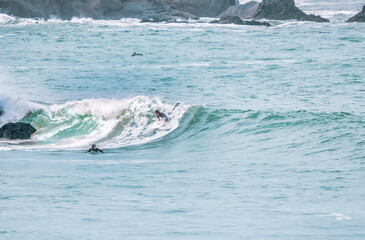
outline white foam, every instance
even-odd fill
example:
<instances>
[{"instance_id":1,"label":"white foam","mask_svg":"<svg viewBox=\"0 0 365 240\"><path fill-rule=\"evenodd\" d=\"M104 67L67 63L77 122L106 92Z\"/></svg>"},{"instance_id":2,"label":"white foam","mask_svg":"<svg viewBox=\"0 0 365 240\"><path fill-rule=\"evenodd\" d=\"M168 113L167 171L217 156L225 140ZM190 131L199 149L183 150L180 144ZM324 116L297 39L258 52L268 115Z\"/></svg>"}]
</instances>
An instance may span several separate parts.
<instances>
[{"instance_id":1,"label":"white foam","mask_svg":"<svg viewBox=\"0 0 365 240\"><path fill-rule=\"evenodd\" d=\"M0 24L5 24L10 23L16 20L16 18L14 17L8 16L10 15L0 13Z\"/></svg>"},{"instance_id":2,"label":"white foam","mask_svg":"<svg viewBox=\"0 0 365 240\"><path fill-rule=\"evenodd\" d=\"M337 220L340 221L345 220L349 220L352 218L348 216L343 215L345 214L339 213L330 213L332 214L324 215L322 216L327 217L333 217Z\"/></svg>"},{"instance_id":3,"label":"white foam","mask_svg":"<svg viewBox=\"0 0 365 240\"><path fill-rule=\"evenodd\" d=\"M14 99L4 94L0 94L0 105L4 112L4 115L0 117L0 125L2 125L9 122L15 122L21 120L28 112L33 111L39 109L45 109L45 106L33 102L27 101L23 99Z\"/></svg>"},{"instance_id":4,"label":"white foam","mask_svg":"<svg viewBox=\"0 0 365 240\"><path fill-rule=\"evenodd\" d=\"M349 17L353 16L359 12L357 11L346 11L342 10L334 11L327 10L325 11L306 11L307 14L311 14L318 15L325 18L334 18L335 16L342 15L348 17Z\"/></svg>"}]
</instances>

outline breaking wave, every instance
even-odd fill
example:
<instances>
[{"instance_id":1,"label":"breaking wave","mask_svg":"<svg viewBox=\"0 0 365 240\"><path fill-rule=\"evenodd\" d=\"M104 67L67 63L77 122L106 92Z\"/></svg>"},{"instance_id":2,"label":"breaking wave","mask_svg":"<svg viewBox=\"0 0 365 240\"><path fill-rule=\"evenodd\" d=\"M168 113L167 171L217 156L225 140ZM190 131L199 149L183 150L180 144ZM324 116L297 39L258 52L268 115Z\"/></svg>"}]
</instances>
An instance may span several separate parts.
<instances>
[{"instance_id":1,"label":"breaking wave","mask_svg":"<svg viewBox=\"0 0 365 240\"><path fill-rule=\"evenodd\" d=\"M22 149L33 148L36 144L38 149L81 149L93 143L100 144L105 148L118 148L126 146L143 144L163 137L178 128L180 119L181 119L190 106L183 104L179 104L174 108L174 104L165 103L158 98L151 98L144 96L138 96L130 99L87 99L79 101L72 101L62 104L46 105L8 98L1 98L0 103L4 111L4 115L0 119L0 123L12 122L19 121L31 123L37 130L30 140L22 141L16 141L2 140L0 143L0 149ZM165 123L156 121L154 113L154 109L158 109L168 115L169 121Z\"/></svg>"}]
</instances>

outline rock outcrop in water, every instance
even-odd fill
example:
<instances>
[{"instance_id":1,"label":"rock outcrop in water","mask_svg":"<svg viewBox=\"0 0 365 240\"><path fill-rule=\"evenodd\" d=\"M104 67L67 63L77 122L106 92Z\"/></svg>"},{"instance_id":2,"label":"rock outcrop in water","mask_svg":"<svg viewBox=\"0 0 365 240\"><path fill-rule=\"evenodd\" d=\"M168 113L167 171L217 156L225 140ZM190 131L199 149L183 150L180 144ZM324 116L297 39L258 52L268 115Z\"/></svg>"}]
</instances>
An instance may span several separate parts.
<instances>
[{"instance_id":1,"label":"rock outcrop in water","mask_svg":"<svg viewBox=\"0 0 365 240\"><path fill-rule=\"evenodd\" d=\"M226 11L222 12L219 16L220 18L222 17L233 16L237 16L243 19L250 19L254 17L257 13L259 8L260 3L255 1L252 1L245 4L236 5L234 6L230 6Z\"/></svg>"},{"instance_id":2,"label":"rock outcrop in water","mask_svg":"<svg viewBox=\"0 0 365 240\"><path fill-rule=\"evenodd\" d=\"M294 0L263 0L260 5L257 13L254 19L260 19L283 20L295 20L304 21L325 22L329 22L329 20L312 14L308 15L295 6Z\"/></svg>"},{"instance_id":3,"label":"rock outcrop in water","mask_svg":"<svg viewBox=\"0 0 365 240\"><path fill-rule=\"evenodd\" d=\"M31 135L36 132L36 129L30 125L31 124L18 122L16 123L8 123L1 127L0 130L0 138L4 138L13 140L20 139L30 139Z\"/></svg>"},{"instance_id":4,"label":"rock outcrop in water","mask_svg":"<svg viewBox=\"0 0 365 240\"><path fill-rule=\"evenodd\" d=\"M253 20L249 21L243 21L240 17L236 16L224 16L226 17L222 17L218 20L212 21L209 23L229 24L233 24L242 25L259 26L264 26L268 27L273 26L269 23L265 22L261 22Z\"/></svg>"},{"instance_id":5,"label":"rock outcrop in water","mask_svg":"<svg viewBox=\"0 0 365 240\"><path fill-rule=\"evenodd\" d=\"M235 0L0 0L0 10L15 16L27 18L41 18L46 19L53 16L62 19L70 19L74 17L85 17L97 19L117 19L129 17L144 19L152 18L166 19L170 20L179 17L185 18L198 16L199 17L213 17L217 16L224 11L230 6L235 5Z\"/></svg>"},{"instance_id":6,"label":"rock outcrop in water","mask_svg":"<svg viewBox=\"0 0 365 240\"><path fill-rule=\"evenodd\" d=\"M365 6L364 4L362 11L357 14L346 21L349 22L365 22Z\"/></svg>"}]
</instances>

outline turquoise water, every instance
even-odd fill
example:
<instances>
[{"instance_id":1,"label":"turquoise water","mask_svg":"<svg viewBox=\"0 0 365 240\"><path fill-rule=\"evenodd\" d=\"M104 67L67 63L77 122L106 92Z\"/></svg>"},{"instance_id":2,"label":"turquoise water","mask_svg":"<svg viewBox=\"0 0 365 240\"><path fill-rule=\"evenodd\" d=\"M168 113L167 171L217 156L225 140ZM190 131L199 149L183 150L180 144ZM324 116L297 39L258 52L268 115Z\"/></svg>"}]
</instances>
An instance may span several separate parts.
<instances>
[{"instance_id":1,"label":"turquoise water","mask_svg":"<svg viewBox=\"0 0 365 240\"><path fill-rule=\"evenodd\" d=\"M365 56L365 24L347 24L343 21L361 9L361 1L346 4L340 1L324 2L297 1L304 10L315 12L319 8L323 16L332 19L330 24L301 23L294 21L274 21L275 27L269 28L206 24L206 20L184 24L139 24L137 20L99 21L85 19L37 21L0 15L0 104L5 112L0 122L21 121L32 123L39 130L30 141L0 141L0 239L340 239L365 239L364 171L365 167ZM156 124L153 109L160 109L172 119L165 124ZM105 149L105 154L85 154L92 142ZM144 57L130 57L134 51L144 53Z\"/></svg>"}]
</instances>

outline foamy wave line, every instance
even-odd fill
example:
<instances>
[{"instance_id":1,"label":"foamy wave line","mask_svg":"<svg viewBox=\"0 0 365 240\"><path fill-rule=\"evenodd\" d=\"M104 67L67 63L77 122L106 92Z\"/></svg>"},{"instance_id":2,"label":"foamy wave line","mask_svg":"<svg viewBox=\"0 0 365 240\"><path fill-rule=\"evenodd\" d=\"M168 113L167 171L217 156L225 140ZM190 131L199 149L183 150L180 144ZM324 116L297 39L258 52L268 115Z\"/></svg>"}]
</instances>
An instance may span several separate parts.
<instances>
[{"instance_id":1,"label":"foamy wave line","mask_svg":"<svg viewBox=\"0 0 365 240\"><path fill-rule=\"evenodd\" d=\"M327 11L307 11L308 14L312 14L319 15L325 18L332 18L336 16L341 15L348 17L354 16L354 15L358 13L358 11L346 11L342 10L338 11L331 11L325 10Z\"/></svg>"}]
</instances>

